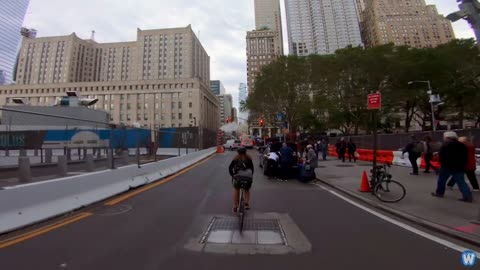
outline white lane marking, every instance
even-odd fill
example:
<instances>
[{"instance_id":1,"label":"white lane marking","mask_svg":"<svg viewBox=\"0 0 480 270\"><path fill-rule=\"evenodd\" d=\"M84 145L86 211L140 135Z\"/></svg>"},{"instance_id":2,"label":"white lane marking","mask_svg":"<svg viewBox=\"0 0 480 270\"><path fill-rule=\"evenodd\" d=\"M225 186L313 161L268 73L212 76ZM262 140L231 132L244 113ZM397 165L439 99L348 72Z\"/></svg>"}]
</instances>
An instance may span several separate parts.
<instances>
[{"instance_id":1,"label":"white lane marking","mask_svg":"<svg viewBox=\"0 0 480 270\"><path fill-rule=\"evenodd\" d=\"M398 221L391 218L368 208L344 196L339 194L336 192L317 184L317 186L329 192L339 198L367 212L375 216L402 228L413 233L454 250L455 250L461 253L467 250L471 250L471 249L456 244L433 235L427 233L417 229L411 226ZM480 258L480 254L478 251L474 250L478 258Z\"/></svg>"}]
</instances>

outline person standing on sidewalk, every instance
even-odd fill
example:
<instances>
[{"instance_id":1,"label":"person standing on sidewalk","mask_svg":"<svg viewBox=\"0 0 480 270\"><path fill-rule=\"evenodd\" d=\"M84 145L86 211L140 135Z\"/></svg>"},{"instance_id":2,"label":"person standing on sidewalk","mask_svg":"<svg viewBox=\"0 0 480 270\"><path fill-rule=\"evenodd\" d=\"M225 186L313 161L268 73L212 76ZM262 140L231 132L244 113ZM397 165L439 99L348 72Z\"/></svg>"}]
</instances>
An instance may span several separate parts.
<instances>
[{"instance_id":1,"label":"person standing on sidewalk","mask_svg":"<svg viewBox=\"0 0 480 270\"><path fill-rule=\"evenodd\" d=\"M345 162L345 156L347 149L347 145L345 141L345 137L344 139L343 136L337 145L337 152L339 156L339 159L343 161L341 162Z\"/></svg>"},{"instance_id":2,"label":"person standing on sidewalk","mask_svg":"<svg viewBox=\"0 0 480 270\"><path fill-rule=\"evenodd\" d=\"M436 191L431 193L433 196L442 198L444 196L447 180L451 177L458 186L463 196L459 201L469 202L473 202L472 194L464 178L464 171L467 165L467 147L462 143L458 141L458 135L454 132L450 131L444 133L444 143L441 148L439 154L441 168L439 173Z\"/></svg>"},{"instance_id":3,"label":"person standing on sidewalk","mask_svg":"<svg viewBox=\"0 0 480 270\"><path fill-rule=\"evenodd\" d=\"M308 145L307 148L307 152L306 159L313 169L315 169L318 165L318 158L314 150L312 145Z\"/></svg>"},{"instance_id":4,"label":"person standing on sidewalk","mask_svg":"<svg viewBox=\"0 0 480 270\"><path fill-rule=\"evenodd\" d=\"M477 180L475 170L476 172L476 163L475 146L468 141L467 137L459 137L458 141L464 144L467 148L467 165L465 168L465 173L471 184L474 191L479 191L479 185ZM455 184L455 182L453 178L448 182L447 186L452 189Z\"/></svg>"},{"instance_id":5,"label":"person standing on sidewalk","mask_svg":"<svg viewBox=\"0 0 480 270\"><path fill-rule=\"evenodd\" d=\"M349 143L348 141L347 147L349 162L352 162L352 157L355 163L356 162L356 158L355 154L357 149L356 145L350 137Z\"/></svg>"},{"instance_id":6,"label":"person standing on sidewalk","mask_svg":"<svg viewBox=\"0 0 480 270\"><path fill-rule=\"evenodd\" d=\"M426 165L426 169L425 169L424 173L429 173L431 168L432 169L435 170L432 165L431 162L433 158L433 149L432 140L431 136L428 135L424 137L424 148L423 146L424 152L424 157Z\"/></svg>"},{"instance_id":7,"label":"person standing on sidewalk","mask_svg":"<svg viewBox=\"0 0 480 270\"><path fill-rule=\"evenodd\" d=\"M408 157L410 162L412 166L413 172L409 174L414 175L418 175L418 170L419 172L417 160L421 157L421 153L423 152L423 144L419 141L417 140L415 136L411 135L411 142L408 144L406 146L403 150L402 154L402 158L405 153L408 153Z\"/></svg>"},{"instance_id":8,"label":"person standing on sidewalk","mask_svg":"<svg viewBox=\"0 0 480 270\"><path fill-rule=\"evenodd\" d=\"M320 146L320 149L322 153L322 158L325 162L327 159L328 143L326 140L327 139L322 139Z\"/></svg>"}]
</instances>

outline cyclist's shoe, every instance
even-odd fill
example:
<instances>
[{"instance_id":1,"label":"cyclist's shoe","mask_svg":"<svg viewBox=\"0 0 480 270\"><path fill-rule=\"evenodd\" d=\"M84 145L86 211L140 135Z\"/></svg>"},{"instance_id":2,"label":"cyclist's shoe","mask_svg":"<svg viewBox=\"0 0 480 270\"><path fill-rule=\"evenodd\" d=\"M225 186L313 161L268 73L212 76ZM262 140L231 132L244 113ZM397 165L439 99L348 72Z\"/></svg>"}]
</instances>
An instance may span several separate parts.
<instances>
[{"instance_id":1,"label":"cyclist's shoe","mask_svg":"<svg viewBox=\"0 0 480 270\"><path fill-rule=\"evenodd\" d=\"M248 203L245 203L245 210L250 210L250 207Z\"/></svg>"},{"instance_id":2,"label":"cyclist's shoe","mask_svg":"<svg viewBox=\"0 0 480 270\"><path fill-rule=\"evenodd\" d=\"M238 211L238 207L233 207L232 211L235 215Z\"/></svg>"}]
</instances>

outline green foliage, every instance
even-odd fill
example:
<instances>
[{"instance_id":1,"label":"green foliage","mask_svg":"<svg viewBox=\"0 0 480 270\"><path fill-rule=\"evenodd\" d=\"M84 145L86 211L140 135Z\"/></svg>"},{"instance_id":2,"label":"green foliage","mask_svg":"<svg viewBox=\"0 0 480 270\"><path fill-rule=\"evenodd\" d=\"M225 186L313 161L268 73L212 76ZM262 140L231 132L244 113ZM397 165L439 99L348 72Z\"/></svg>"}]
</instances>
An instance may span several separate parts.
<instances>
[{"instance_id":1,"label":"green foliage","mask_svg":"<svg viewBox=\"0 0 480 270\"><path fill-rule=\"evenodd\" d=\"M431 114L426 84L416 84L409 86L408 81L431 81L434 92L440 94L445 102L442 108L444 112L455 116L461 126L465 118L473 118L480 122L480 64L479 51L474 41L470 40L456 40L436 48L415 49L404 46L396 47L391 44L368 49L350 47L339 50L333 55L301 57L291 56L279 58L276 62L264 67L256 79L253 92L241 106L241 110L248 110L256 117L263 117L268 124L275 124L275 116L280 112L284 114L293 132L298 130L317 132L329 129L338 129L347 134L357 134L360 130L371 132L374 127L372 123L371 112L367 110L367 94L378 91L382 93L382 109L380 113L382 121L379 126L387 132L391 132L397 122L404 121L405 132L409 130L414 119L426 130L431 123Z\"/></svg>"}]
</instances>

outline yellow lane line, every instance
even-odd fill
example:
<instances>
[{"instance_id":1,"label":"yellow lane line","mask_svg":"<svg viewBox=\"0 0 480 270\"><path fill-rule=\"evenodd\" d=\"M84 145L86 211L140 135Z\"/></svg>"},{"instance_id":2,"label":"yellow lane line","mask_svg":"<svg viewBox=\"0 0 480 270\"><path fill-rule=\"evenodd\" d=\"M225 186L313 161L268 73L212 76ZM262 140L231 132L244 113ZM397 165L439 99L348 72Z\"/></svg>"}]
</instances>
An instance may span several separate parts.
<instances>
[{"instance_id":1,"label":"yellow lane line","mask_svg":"<svg viewBox=\"0 0 480 270\"><path fill-rule=\"evenodd\" d=\"M209 160L213 157L213 155L193 165L175 174L164 179L138 189L131 192L129 192L119 197L109 201L104 204L104 205L109 206L115 205L139 194L156 187L164 184L174 179L179 176L184 174L189 171L201 165Z\"/></svg>"},{"instance_id":2,"label":"yellow lane line","mask_svg":"<svg viewBox=\"0 0 480 270\"><path fill-rule=\"evenodd\" d=\"M19 243L30 239L46 233L56 229L62 227L90 216L93 215L90 213L84 213L80 214L65 220L57 222L57 223L49 225L21 235L0 242L0 249L2 249Z\"/></svg>"}]
</instances>

